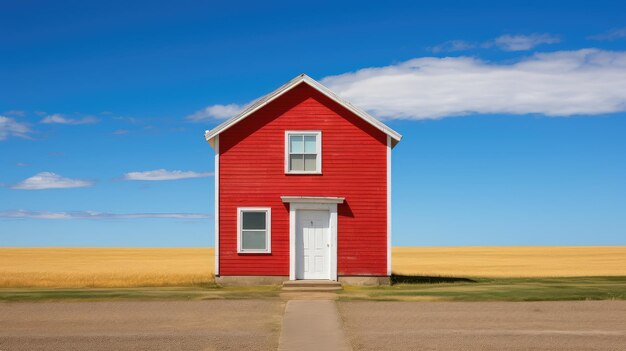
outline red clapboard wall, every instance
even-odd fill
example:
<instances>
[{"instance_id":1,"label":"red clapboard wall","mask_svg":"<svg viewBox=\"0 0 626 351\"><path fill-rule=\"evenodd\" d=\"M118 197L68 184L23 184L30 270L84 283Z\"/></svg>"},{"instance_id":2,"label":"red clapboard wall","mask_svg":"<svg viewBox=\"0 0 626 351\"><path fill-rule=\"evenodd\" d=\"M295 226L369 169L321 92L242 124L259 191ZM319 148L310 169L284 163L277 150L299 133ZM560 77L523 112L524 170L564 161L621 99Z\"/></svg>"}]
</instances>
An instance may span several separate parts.
<instances>
[{"instance_id":1,"label":"red clapboard wall","mask_svg":"<svg viewBox=\"0 0 626 351\"><path fill-rule=\"evenodd\" d=\"M219 207L219 257L219 275L289 275L289 205L282 203L280 196L330 196L345 197L345 203L338 206L338 275L387 275L387 212L386 134L306 84L300 84L259 110L220 134ZM284 173L285 135L286 130L322 130L322 175L294 175ZM237 207L272 207L271 233L271 254L237 254Z\"/></svg>"}]
</instances>

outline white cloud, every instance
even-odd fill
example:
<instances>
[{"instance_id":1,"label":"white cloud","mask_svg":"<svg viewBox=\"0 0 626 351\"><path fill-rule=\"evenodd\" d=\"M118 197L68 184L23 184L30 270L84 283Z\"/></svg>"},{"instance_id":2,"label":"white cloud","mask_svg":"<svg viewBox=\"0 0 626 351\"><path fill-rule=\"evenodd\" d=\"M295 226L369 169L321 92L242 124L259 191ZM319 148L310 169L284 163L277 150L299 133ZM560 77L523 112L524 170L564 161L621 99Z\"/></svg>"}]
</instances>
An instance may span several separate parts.
<instances>
[{"instance_id":1,"label":"white cloud","mask_svg":"<svg viewBox=\"0 0 626 351\"><path fill-rule=\"evenodd\" d=\"M541 44L552 44L560 42L560 38L558 36L547 34L516 35L512 35L506 34L494 39L494 44L501 49L507 51L520 51L529 50Z\"/></svg>"},{"instance_id":2,"label":"white cloud","mask_svg":"<svg viewBox=\"0 0 626 351\"><path fill-rule=\"evenodd\" d=\"M594 49L540 53L511 64L498 64L467 57L441 58L429 57L412 59L395 65L362 69L355 72L324 78L322 82L350 102L381 118L429 119L472 114L540 114L552 116L594 115L626 111L626 52L605 51Z\"/></svg>"},{"instance_id":3,"label":"white cloud","mask_svg":"<svg viewBox=\"0 0 626 351\"><path fill-rule=\"evenodd\" d=\"M119 135L128 134L129 132L129 130L123 129L118 129L113 132L114 135Z\"/></svg>"},{"instance_id":4,"label":"white cloud","mask_svg":"<svg viewBox=\"0 0 626 351\"><path fill-rule=\"evenodd\" d=\"M237 114L242 111L245 105L233 104L224 105L220 104L215 104L198 111L193 114L186 117L187 120L199 122L214 119L224 119L229 118Z\"/></svg>"},{"instance_id":5,"label":"white cloud","mask_svg":"<svg viewBox=\"0 0 626 351\"><path fill-rule=\"evenodd\" d=\"M428 49L435 53L461 51L471 49L476 47L476 44L461 40L451 40L435 46Z\"/></svg>"},{"instance_id":6,"label":"white cloud","mask_svg":"<svg viewBox=\"0 0 626 351\"><path fill-rule=\"evenodd\" d=\"M52 189L67 188L87 187L93 185L93 182L88 180L75 179L65 178L51 172L41 172L31 177L26 179L19 183L12 186L11 189L32 190Z\"/></svg>"},{"instance_id":7,"label":"white cloud","mask_svg":"<svg viewBox=\"0 0 626 351\"><path fill-rule=\"evenodd\" d=\"M136 213L120 214L91 211L81 211L59 212L38 211L16 210L10 211L0 211L0 218L17 219L31 218L36 219L62 219L66 220L71 219L90 219L94 220L109 219L135 219L150 218L173 219L205 219L212 218L212 216L208 214L198 213Z\"/></svg>"},{"instance_id":8,"label":"white cloud","mask_svg":"<svg viewBox=\"0 0 626 351\"><path fill-rule=\"evenodd\" d=\"M127 173L123 176L123 180L135 180L156 181L173 180L193 178L199 178L213 176L213 172L205 172L183 171L177 170L169 171L165 169L158 169L156 170L147 171L139 172L131 172Z\"/></svg>"},{"instance_id":9,"label":"white cloud","mask_svg":"<svg viewBox=\"0 0 626 351\"><path fill-rule=\"evenodd\" d=\"M60 114L53 114L46 117L40 121L40 123L47 124L67 124L71 125L90 124L98 123L100 120L95 117L91 116L86 116L78 119L74 119L66 117Z\"/></svg>"},{"instance_id":10,"label":"white cloud","mask_svg":"<svg viewBox=\"0 0 626 351\"><path fill-rule=\"evenodd\" d=\"M4 116L0 116L0 141L5 140L9 137L13 136L18 137L24 138L28 138L28 134L32 133L32 131L27 124L15 121L15 119L8 117Z\"/></svg>"},{"instance_id":11,"label":"white cloud","mask_svg":"<svg viewBox=\"0 0 626 351\"><path fill-rule=\"evenodd\" d=\"M471 57L423 57L384 67L374 67L334 76L323 78L321 82L352 103L380 118L395 119L429 119L476 114L540 114L550 116L598 115L626 111L626 55L626 51L608 51L596 49L583 49L575 51L563 51L535 54L512 63L502 64L486 61Z\"/></svg>"},{"instance_id":12,"label":"white cloud","mask_svg":"<svg viewBox=\"0 0 626 351\"><path fill-rule=\"evenodd\" d=\"M626 27L624 28L614 29L608 32L601 34L588 37L589 39L603 41L611 41L626 38Z\"/></svg>"}]
</instances>

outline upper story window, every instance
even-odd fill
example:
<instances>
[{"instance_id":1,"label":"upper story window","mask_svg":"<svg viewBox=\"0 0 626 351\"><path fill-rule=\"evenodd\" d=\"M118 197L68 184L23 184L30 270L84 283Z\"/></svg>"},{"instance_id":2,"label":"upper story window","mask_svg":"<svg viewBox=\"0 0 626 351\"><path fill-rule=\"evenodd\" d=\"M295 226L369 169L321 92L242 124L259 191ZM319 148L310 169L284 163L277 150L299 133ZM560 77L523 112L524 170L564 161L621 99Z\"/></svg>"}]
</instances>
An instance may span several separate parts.
<instances>
[{"instance_id":1,"label":"upper story window","mask_svg":"<svg viewBox=\"0 0 626 351\"><path fill-rule=\"evenodd\" d=\"M285 172L296 174L321 174L321 131L287 131L285 143Z\"/></svg>"}]
</instances>

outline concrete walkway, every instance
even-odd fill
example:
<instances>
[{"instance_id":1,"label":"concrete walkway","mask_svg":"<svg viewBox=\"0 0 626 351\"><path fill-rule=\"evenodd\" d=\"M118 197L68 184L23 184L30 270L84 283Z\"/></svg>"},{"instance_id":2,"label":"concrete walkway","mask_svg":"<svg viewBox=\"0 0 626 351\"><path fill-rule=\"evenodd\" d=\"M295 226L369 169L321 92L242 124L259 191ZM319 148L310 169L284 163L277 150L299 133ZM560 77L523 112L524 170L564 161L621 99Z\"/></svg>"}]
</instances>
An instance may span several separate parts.
<instances>
[{"instance_id":1,"label":"concrete walkway","mask_svg":"<svg viewBox=\"0 0 626 351\"><path fill-rule=\"evenodd\" d=\"M353 350L342 328L341 322L335 302L332 300L289 300L286 306L279 343L279 350L284 351L299 350L303 351L312 350L322 350L331 351L335 350L348 351Z\"/></svg>"}]
</instances>

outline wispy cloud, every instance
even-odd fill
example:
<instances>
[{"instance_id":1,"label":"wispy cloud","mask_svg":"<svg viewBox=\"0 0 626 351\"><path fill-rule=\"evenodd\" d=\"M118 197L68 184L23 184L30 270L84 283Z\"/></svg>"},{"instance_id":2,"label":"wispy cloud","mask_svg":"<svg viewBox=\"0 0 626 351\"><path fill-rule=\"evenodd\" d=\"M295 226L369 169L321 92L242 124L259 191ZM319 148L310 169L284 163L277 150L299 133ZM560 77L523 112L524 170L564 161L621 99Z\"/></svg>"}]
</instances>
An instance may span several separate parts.
<instances>
[{"instance_id":1,"label":"wispy cloud","mask_svg":"<svg viewBox=\"0 0 626 351\"><path fill-rule=\"evenodd\" d=\"M47 124L64 124L71 125L92 124L97 123L101 120L93 116L87 116L80 118L68 118L61 114L53 114L46 117L40 121L40 123Z\"/></svg>"},{"instance_id":2,"label":"wispy cloud","mask_svg":"<svg viewBox=\"0 0 626 351\"><path fill-rule=\"evenodd\" d=\"M5 140L10 137L15 137L28 138L32 131L26 123L18 122L13 118L8 117L4 116L0 116L0 141Z\"/></svg>"},{"instance_id":3,"label":"wispy cloud","mask_svg":"<svg viewBox=\"0 0 626 351\"><path fill-rule=\"evenodd\" d=\"M505 51L523 51L532 49L543 44L553 44L561 42L559 36L548 34L514 35L510 35L503 35L497 38L493 41L496 46Z\"/></svg>"},{"instance_id":4,"label":"wispy cloud","mask_svg":"<svg viewBox=\"0 0 626 351\"><path fill-rule=\"evenodd\" d=\"M51 172L41 172L10 187L13 189L28 190L59 189L64 188L69 188L88 187L94 185L93 181L87 180L66 178Z\"/></svg>"},{"instance_id":5,"label":"wispy cloud","mask_svg":"<svg viewBox=\"0 0 626 351\"><path fill-rule=\"evenodd\" d=\"M590 36L588 38L593 40L604 41L610 41L622 39L626 38L626 27L623 28L615 29L608 31L608 32L596 35Z\"/></svg>"},{"instance_id":6,"label":"wispy cloud","mask_svg":"<svg viewBox=\"0 0 626 351\"><path fill-rule=\"evenodd\" d=\"M554 44L560 42L560 37L555 35L543 33L536 33L528 35L516 35L506 34L493 39L481 42L471 42L463 40L450 40L427 49L435 53L462 51L478 48L497 48L506 51L524 51L532 49L543 44Z\"/></svg>"},{"instance_id":7,"label":"wispy cloud","mask_svg":"<svg viewBox=\"0 0 626 351\"><path fill-rule=\"evenodd\" d=\"M477 45L473 43L461 40L450 40L432 47L428 49L434 53L447 52L462 51L471 49L476 47Z\"/></svg>"},{"instance_id":8,"label":"wispy cloud","mask_svg":"<svg viewBox=\"0 0 626 351\"><path fill-rule=\"evenodd\" d=\"M59 220L82 219L96 220L119 219L145 219L149 218L158 219L211 219L212 215L201 213L131 213L121 214L104 212L90 211L76 211L60 212L38 211L16 210L0 211L0 218L11 219L48 219Z\"/></svg>"},{"instance_id":9,"label":"wispy cloud","mask_svg":"<svg viewBox=\"0 0 626 351\"><path fill-rule=\"evenodd\" d=\"M4 111L4 115L11 116L19 116L21 117L26 115L25 111L19 110L10 110L5 112Z\"/></svg>"},{"instance_id":10,"label":"wispy cloud","mask_svg":"<svg viewBox=\"0 0 626 351\"><path fill-rule=\"evenodd\" d=\"M214 175L213 172L204 172L186 171L174 170L170 171L165 169L158 169L154 170L139 172L131 172L124 174L122 180L131 180L154 181L176 180L181 179L196 178L209 177Z\"/></svg>"},{"instance_id":11,"label":"wispy cloud","mask_svg":"<svg viewBox=\"0 0 626 351\"><path fill-rule=\"evenodd\" d=\"M136 124L140 123L140 120L138 118L126 116L113 116L112 119L124 122L130 124Z\"/></svg>"},{"instance_id":12,"label":"wispy cloud","mask_svg":"<svg viewBox=\"0 0 626 351\"><path fill-rule=\"evenodd\" d=\"M220 104L211 105L201 110L197 111L193 114L186 117L187 120L192 121L198 122L210 120L215 119L219 120L229 118L237 114L242 111L245 105L233 104L224 105Z\"/></svg>"},{"instance_id":13,"label":"wispy cloud","mask_svg":"<svg viewBox=\"0 0 626 351\"><path fill-rule=\"evenodd\" d=\"M474 114L540 114L551 116L594 115L626 111L626 51L606 51L594 49L546 53L539 53L511 64L497 64L469 57L439 58L432 57L418 58L390 66L367 68L354 72L325 78L321 82L354 104L381 118L428 119Z\"/></svg>"},{"instance_id":14,"label":"wispy cloud","mask_svg":"<svg viewBox=\"0 0 626 351\"><path fill-rule=\"evenodd\" d=\"M113 132L114 135L119 135L128 134L129 132L129 130L123 129L118 129Z\"/></svg>"},{"instance_id":15,"label":"wispy cloud","mask_svg":"<svg viewBox=\"0 0 626 351\"><path fill-rule=\"evenodd\" d=\"M22 167L26 167L30 166L30 164L21 162L19 162L15 164L17 165L15 166Z\"/></svg>"}]
</instances>

